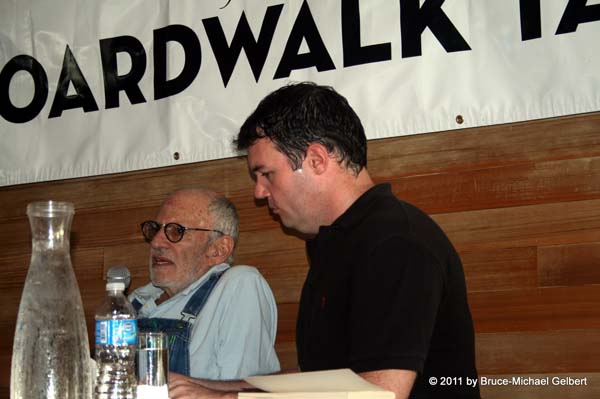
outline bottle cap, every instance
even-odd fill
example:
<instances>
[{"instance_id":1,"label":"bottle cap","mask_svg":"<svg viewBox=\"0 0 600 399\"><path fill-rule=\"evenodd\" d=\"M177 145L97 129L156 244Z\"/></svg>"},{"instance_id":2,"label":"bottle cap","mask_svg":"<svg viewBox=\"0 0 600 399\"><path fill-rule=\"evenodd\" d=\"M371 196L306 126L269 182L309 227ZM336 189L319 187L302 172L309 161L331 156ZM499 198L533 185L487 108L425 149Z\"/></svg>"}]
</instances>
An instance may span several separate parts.
<instances>
[{"instance_id":1,"label":"bottle cap","mask_svg":"<svg viewBox=\"0 0 600 399\"><path fill-rule=\"evenodd\" d=\"M113 282L108 282L106 285L106 290L109 291L114 291L112 290L120 291L124 291L125 287L125 286L124 282L120 281L116 282L112 281Z\"/></svg>"}]
</instances>

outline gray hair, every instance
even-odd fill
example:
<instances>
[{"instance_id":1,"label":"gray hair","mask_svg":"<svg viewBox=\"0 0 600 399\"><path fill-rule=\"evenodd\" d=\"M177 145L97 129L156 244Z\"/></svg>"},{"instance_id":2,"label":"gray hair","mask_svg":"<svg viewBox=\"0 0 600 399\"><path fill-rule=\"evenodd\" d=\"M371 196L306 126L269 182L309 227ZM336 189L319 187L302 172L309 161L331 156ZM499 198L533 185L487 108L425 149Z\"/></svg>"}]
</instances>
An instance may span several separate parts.
<instances>
[{"instance_id":1,"label":"gray hair","mask_svg":"<svg viewBox=\"0 0 600 399\"><path fill-rule=\"evenodd\" d=\"M212 218L213 222L212 228L220 231L226 235L231 236L234 242L234 247L231 254L227 260L227 263L232 264L235 250L239 236L239 219L235 205L230 200L223 196L217 196L208 204L208 211ZM214 231L211 240L216 239L219 235Z\"/></svg>"}]
</instances>

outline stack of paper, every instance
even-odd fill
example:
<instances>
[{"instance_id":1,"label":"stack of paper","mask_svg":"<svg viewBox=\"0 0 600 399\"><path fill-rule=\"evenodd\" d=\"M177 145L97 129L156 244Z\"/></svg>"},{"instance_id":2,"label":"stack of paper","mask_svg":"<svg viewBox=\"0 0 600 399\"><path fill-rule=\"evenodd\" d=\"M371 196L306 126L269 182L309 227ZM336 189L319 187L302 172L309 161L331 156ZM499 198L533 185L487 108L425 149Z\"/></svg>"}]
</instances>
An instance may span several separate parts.
<instances>
[{"instance_id":1,"label":"stack of paper","mask_svg":"<svg viewBox=\"0 0 600 399\"><path fill-rule=\"evenodd\" d=\"M349 369L323 371L248 377L244 380L264 392L242 392L238 394L238 399L395 399L395 394L369 382L363 379Z\"/></svg>"}]
</instances>

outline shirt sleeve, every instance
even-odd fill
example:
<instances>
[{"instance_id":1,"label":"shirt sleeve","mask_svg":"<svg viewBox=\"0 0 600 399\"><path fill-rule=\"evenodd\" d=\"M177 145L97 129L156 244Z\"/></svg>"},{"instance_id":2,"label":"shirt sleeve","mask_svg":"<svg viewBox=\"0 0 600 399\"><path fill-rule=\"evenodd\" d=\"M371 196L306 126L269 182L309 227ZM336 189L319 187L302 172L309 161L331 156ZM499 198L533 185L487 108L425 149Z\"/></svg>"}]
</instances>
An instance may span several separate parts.
<instances>
[{"instance_id":1,"label":"shirt sleeve","mask_svg":"<svg viewBox=\"0 0 600 399\"><path fill-rule=\"evenodd\" d=\"M368 262L360 268L360 274L354 273L350 317L352 335L351 340L351 367L358 372L388 369L406 369L421 372L427 355L444 286L443 271L440 264L426 248L403 237L390 237L370 251Z\"/></svg>"},{"instance_id":2,"label":"shirt sleeve","mask_svg":"<svg viewBox=\"0 0 600 399\"><path fill-rule=\"evenodd\" d=\"M273 373L279 371L280 367L274 347L277 324L277 310L272 292L264 278L253 268L237 266L227 272L236 274L229 276L221 296L222 313L219 318L216 363L221 379L239 379L247 376Z\"/></svg>"}]
</instances>

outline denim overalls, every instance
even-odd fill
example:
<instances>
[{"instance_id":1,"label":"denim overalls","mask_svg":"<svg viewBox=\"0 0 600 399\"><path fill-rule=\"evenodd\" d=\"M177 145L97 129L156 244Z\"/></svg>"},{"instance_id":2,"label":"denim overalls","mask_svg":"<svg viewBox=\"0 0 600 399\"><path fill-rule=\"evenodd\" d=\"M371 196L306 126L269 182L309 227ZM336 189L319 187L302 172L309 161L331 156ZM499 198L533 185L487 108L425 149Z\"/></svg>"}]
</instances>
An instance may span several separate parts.
<instances>
[{"instance_id":1,"label":"denim overalls","mask_svg":"<svg viewBox=\"0 0 600 399\"><path fill-rule=\"evenodd\" d=\"M212 290L224 271L212 274L208 280L197 289L188 301L181 313L182 317L180 320L163 318L142 318L138 319L138 328L139 332L155 332L159 331L163 332L169 336L169 370L178 373L189 376L190 372L189 342L194 322L207 300ZM137 312L142 306L142 304L135 298L132 303Z\"/></svg>"}]
</instances>

